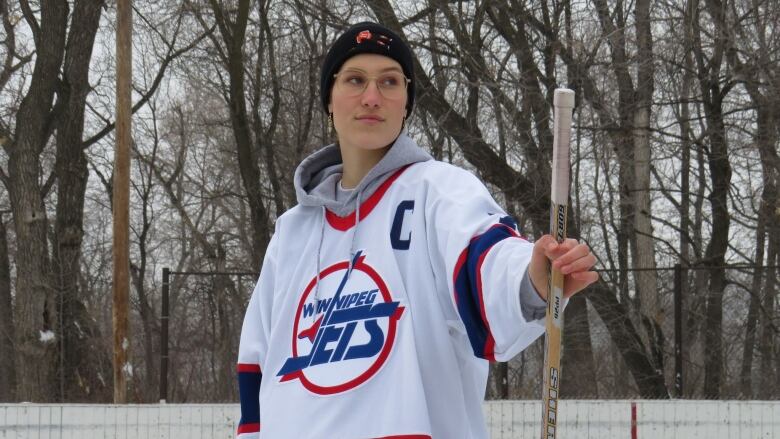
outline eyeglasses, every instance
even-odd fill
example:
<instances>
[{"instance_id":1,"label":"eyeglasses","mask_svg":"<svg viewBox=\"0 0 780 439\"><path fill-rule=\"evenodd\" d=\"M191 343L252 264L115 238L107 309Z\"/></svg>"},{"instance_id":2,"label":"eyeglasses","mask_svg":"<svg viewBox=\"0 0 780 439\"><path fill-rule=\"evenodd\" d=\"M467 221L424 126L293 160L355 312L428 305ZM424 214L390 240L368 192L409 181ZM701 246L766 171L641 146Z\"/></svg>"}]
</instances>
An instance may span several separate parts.
<instances>
[{"instance_id":1,"label":"eyeglasses","mask_svg":"<svg viewBox=\"0 0 780 439\"><path fill-rule=\"evenodd\" d=\"M411 80L405 77L401 72L391 71L375 76L370 76L358 71L350 70L334 74L335 84L341 93L349 97L355 97L362 94L366 89L370 81L374 80L378 90L383 97L390 100L397 100L405 97L405 91Z\"/></svg>"}]
</instances>

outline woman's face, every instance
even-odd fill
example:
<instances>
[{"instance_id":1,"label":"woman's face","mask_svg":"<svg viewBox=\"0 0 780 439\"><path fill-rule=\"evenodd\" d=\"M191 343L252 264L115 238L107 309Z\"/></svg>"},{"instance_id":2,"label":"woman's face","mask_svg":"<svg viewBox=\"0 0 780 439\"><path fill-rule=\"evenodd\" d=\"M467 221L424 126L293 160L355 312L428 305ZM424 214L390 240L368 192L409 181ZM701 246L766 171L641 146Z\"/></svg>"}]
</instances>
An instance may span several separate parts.
<instances>
[{"instance_id":1,"label":"woman's face","mask_svg":"<svg viewBox=\"0 0 780 439\"><path fill-rule=\"evenodd\" d=\"M398 62L388 57L372 54L360 54L348 59L341 68L335 79L328 108L333 117L333 122L341 148L347 148L351 150L376 150L389 146L399 134L406 114L407 90L402 68Z\"/></svg>"}]
</instances>

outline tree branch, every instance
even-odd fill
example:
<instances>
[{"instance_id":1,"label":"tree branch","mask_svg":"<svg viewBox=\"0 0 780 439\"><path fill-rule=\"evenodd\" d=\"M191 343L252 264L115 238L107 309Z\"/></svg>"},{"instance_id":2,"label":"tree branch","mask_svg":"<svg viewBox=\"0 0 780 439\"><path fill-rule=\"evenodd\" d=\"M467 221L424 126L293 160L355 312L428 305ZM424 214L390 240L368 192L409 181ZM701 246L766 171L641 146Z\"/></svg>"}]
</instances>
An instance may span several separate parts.
<instances>
[{"instance_id":1,"label":"tree branch","mask_svg":"<svg viewBox=\"0 0 780 439\"><path fill-rule=\"evenodd\" d=\"M173 46L169 47L169 51L160 68L149 90L144 94L140 100L133 105L132 110L133 114L142 107L149 101L156 91L163 79L166 71L171 62L180 56L194 48L202 40L213 33L214 27L212 27L199 36L188 45L178 50L173 51ZM82 143L82 148L86 149L93 145L115 129L115 121L106 126L97 133Z\"/></svg>"}]
</instances>

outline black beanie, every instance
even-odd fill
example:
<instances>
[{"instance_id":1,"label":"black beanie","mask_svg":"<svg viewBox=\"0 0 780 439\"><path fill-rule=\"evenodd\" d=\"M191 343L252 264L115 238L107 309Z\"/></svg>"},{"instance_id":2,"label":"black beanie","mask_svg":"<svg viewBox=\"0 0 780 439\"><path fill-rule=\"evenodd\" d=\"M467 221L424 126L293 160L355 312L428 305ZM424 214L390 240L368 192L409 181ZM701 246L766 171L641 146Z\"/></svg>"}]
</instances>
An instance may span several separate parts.
<instances>
[{"instance_id":1,"label":"black beanie","mask_svg":"<svg viewBox=\"0 0 780 439\"><path fill-rule=\"evenodd\" d=\"M352 26L335 41L329 50L322 65L320 95L324 110L327 114L331 88L334 80L334 75L348 59L356 55L365 53L382 55L393 59L401 65L404 75L410 79L407 89L407 114L411 114L414 101L415 84L413 70L413 55L408 45L395 33L381 25L370 22L362 22Z\"/></svg>"}]
</instances>

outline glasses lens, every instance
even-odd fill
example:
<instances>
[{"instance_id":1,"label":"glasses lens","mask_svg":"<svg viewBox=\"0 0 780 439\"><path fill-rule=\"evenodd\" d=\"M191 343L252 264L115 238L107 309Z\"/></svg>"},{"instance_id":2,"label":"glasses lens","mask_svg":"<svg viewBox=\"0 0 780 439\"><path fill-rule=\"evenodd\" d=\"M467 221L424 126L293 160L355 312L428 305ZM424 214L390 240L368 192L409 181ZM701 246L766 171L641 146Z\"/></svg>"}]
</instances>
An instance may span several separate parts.
<instances>
[{"instance_id":1,"label":"glasses lens","mask_svg":"<svg viewBox=\"0 0 780 439\"><path fill-rule=\"evenodd\" d=\"M350 97L354 97L359 95L364 92L370 81L374 80L376 85L382 96L388 99L395 100L403 98L407 83L406 77L401 72L390 72L374 77L368 76L361 72L353 71L345 71L335 75L336 85L343 94Z\"/></svg>"},{"instance_id":2,"label":"glasses lens","mask_svg":"<svg viewBox=\"0 0 780 439\"><path fill-rule=\"evenodd\" d=\"M363 73L347 71L348 72L343 72L337 75L336 81L342 92L349 96L356 96L360 94L365 90L368 80L368 78Z\"/></svg>"},{"instance_id":3,"label":"glasses lens","mask_svg":"<svg viewBox=\"0 0 780 439\"><path fill-rule=\"evenodd\" d=\"M406 87L406 81L403 74L395 72L384 74L377 78L377 85L384 97L388 99L395 100L402 98Z\"/></svg>"}]
</instances>

